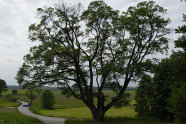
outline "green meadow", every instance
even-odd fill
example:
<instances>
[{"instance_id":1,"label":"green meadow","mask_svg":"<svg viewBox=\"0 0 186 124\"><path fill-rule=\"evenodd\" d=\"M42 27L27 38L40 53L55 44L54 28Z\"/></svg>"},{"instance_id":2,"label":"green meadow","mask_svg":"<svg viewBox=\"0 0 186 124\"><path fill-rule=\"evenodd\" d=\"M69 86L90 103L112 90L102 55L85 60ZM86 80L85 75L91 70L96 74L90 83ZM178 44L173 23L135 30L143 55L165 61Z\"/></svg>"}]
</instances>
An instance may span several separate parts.
<instances>
[{"instance_id":1,"label":"green meadow","mask_svg":"<svg viewBox=\"0 0 186 124\"><path fill-rule=\"evenodd\" d=\"M3 107L15 107L19 105L19 103L17 102L11 102L6 99L0 98L0 105L1 109Z\"/></svg>"},{"instance_id":2,"label":"green meadow","mask_svg":"<svg viewBox=\"0 0 186 124\"><path fill-rule=\"evenodd\" d=\"M67 118L66 124L93 124L96 122L92 122L91 119L92 118L90 110L86 107L82 101L78 100L73 97L66 97L58 90L51 91L53 92L55 96L56 103L53 109L48 110L41 107L41 100L40 102L41 96L39 95L34 101L33 99L33 103L30 108L32 112L38 114L46 116L55 117L62 117ZM119 124L167 124L166 122L158 120L146 118L137 118L136 113L134 110L134 108L133 104L135 103L134 98L135 92L133 91L127 91L130 93L131 105L120 108L112 108L106 112L106 116L105 114L106 119L104 123ZM17 99L29 102L29 99L23 94L25 94L25 90L18 90L18 94L13 96L17 97ZM105 94L109 97L114 95L113 92L107 91L105 91ZM5 97L11 94L11 90L8 91L2 94ZM15 106L18 104L16 103L9 103L9 106Z\"/></svg>"}]
</instances>

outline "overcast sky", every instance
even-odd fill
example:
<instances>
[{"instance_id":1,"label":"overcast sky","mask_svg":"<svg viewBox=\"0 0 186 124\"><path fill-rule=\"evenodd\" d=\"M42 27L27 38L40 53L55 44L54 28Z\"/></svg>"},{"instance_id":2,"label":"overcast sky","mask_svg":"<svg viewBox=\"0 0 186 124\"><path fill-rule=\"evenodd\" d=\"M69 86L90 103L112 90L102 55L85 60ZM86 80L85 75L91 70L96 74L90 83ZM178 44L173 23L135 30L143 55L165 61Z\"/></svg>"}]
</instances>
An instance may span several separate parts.
<instances>
[{"instance_id":1,"label":"overcast sky","mask_svg":"<svg viewBox=\"0 0 186 124\"><path fill-rule=\"evenodd\" d=\"M46 6L52 6L56 3L60 1L58 0L1 0L0 5L0 79L2 79L6 81L8 85L18 85L15 79L14 79L18 70L18 68L22 66L23 60L23 56L28 53L29 49L32 45L28 38L28 26L38 20L35 18L36 14L36 9L39 8ZM171 24L168 26L173 29L174 29L178 26L183 24L182 19L182 14L185 12L186 8L186 3L182 2L179 1L181 0L155 0L158 5L162 6L168 10L166 15L164 16L171 19ZM104 0L106 3L115 9L122 11L126 11L129 6L133 6L142 1L143 0ZM88 5L92 0L62 0L68 4L82 3L84 7L84 9L86 9ZM173 40L170 42L170 52L173 48L173 41L178 36L173 33L169 35L169 38Z\"/></svg>"}]
</instances>

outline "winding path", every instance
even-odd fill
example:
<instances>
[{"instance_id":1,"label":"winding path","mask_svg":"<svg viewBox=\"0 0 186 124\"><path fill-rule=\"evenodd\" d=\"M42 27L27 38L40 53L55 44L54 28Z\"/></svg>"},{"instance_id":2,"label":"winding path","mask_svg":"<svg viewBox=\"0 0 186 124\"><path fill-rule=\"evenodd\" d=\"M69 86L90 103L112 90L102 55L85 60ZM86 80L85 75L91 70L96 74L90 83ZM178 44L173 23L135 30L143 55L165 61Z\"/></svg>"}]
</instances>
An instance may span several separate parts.
<instances>
[{"instance_id":1,"label":"winding path","mask_svg":"<svg viewBox=\"0 0 186 124\"><path fill-rule=\"evenodd\" d=\"M33 113L29 110L29 107L24 107L22 106L29 103L22 101L18 101L21 103L22 103L18 108L19 111L25 115L30 116L34 118L38 119L46 124L66 124L64 123L65 119L65 118L50 117L38 115Z\"/></svg>"}]
</instances>

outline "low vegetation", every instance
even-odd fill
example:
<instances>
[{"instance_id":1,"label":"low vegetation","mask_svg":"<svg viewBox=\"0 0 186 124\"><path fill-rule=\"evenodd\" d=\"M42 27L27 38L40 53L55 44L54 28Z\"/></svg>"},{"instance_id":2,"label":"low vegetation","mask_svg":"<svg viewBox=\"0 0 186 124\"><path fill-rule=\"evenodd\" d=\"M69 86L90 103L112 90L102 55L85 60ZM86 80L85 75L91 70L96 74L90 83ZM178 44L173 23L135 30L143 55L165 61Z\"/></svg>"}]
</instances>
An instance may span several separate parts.
<instances>
[{"instance_id":1,"label":"low vegetation","mask_svg":"<svg viewBox=\"0 0 186 124\"><path fill-rule=\"evenodd\" d=\"M0 98L0 106L1 108L0 109L2 109L2 107L15 107L19 105L19 103L17 102L10 102L8 99Z\"/></svg>"},{"instance_id":2,"label":"low vegetation","mask_svg":"<svg viewBox=\"0 0 186 124\"><path fill-rule=\"evenodd\" d=\"M18 111L16 107L17 106L20 104L17 102L12 102L7 99L1 98L0 99L0 124L44 124L38 120L24 115L19 112Z\"/></svg>"},{"instance_id":3,"label":"low vegetation","mask_svg":"<svg viewBox=\"0 0 186 124\"><path fill-rule=\"evenodd\" d=\"M55 98L53 94L50 90L44 90L42 94L41 100L42 104L42 107L48 109L52 109L55 103Z\"/></svg>"},{"instance_id":4,"label":"low vegetation","mask_svg":"<svg viewBox=\"0 0 186 124\"><path fill-rule=\"evenodd\" d=\"M44 124L38 120L24 115L18 112L16 108L0 108L0 119L1 117L0 122L0 124Z\"/></svg>"}]
</instances>

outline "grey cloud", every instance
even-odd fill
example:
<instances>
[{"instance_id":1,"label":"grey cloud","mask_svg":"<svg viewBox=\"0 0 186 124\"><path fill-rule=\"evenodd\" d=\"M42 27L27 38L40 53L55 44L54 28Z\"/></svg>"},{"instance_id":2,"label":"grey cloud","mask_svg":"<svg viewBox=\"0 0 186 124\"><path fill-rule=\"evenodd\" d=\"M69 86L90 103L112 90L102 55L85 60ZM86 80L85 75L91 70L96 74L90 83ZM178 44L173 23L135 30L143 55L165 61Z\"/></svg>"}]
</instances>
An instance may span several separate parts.
<instances>
[{"instance_id":1,"label":"grey cloud","mask_svg":"<svg viewBox=\"0 0 186 124\"><path fill-rule=\"evenodd\" d=\"M17 85L16 81L14 78L16 75L18 68L22 65L23 59L22 59L24 55L28 53L29 49L32 45L28 39L28 26L33 23L38 21L35 17L36 15L36 9L40 7L49 6L54 6L54 4L59 2L61 0L2 0L0 3L0 59L0 78L3 78L9 85L12 84ZM179 0L155 0L157 4L167 9L168 11L165 17L169 17L172 21L169 27L174 28L175 28L179 25L183 25L182 18L182 13L185 11L186 7L184 2L180 3ZM121 11L126 11L129 6L133 6L140 2L145 0L104 0L107 4L111 6L115 9L117 9ZM82 3L85 9L86 9L88 5L92 0L64 0L67 4L72 5L76 3ZM171 40L170 44L171 50L174 47L173 40L177 38L177 37L178 36L173 33L168 36Z\"/></svg>"},{"instance_id":2,"label":"grey cloud","mask_svg":"<svg viewBox=\"0 0 186 124\"><path fill-rule=\"evenodd\" d=\"M14 36L16 35L16 31L15 30L14 31L12 27L7 24L0 23L0 35L13 36Z\"/></svg>"}]
</instances>

